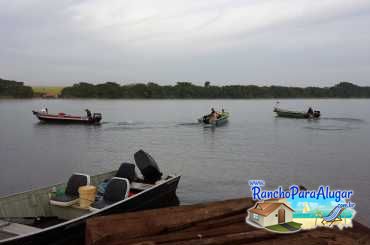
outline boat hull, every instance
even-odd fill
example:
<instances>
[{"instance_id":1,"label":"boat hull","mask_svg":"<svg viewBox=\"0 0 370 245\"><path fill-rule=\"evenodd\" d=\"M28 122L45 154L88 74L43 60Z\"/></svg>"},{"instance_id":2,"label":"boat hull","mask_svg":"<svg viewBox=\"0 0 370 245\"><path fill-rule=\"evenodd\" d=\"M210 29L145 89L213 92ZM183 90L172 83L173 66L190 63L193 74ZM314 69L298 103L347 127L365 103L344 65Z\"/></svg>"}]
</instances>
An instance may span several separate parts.
<instances>
[{"instance_id":1,"label":"boat hull","mask_svg":"<svg viewBox=\"0 0 370 245\"><path fill-rule=\"evenodd\" d=\"M291 118L302 119L316 119L320 117L320 114L315 114L311 115L307 113L303 112L293 111L283 110L275 108L274 111L277 115L279 117Z\"/></svg>"},{"instance_id":2,"label":"boat hull","mask_svg":"<svg viewBox=\"0 0 370 245\"><path fill-rule=\"evenodd\" d=\"M215 122L211 123L205 123L204 121L204 117L198 119L198 122L202 124L203 124L204 127L212 127L221 126L227 123L228 121L229 115L228 111L227 113L226 111L222 117L217 119Z\"/></svg>"},{"instance_id":3,"label":"boat hull","mask_svg":"<svg viewBox=\"0 0 370 245\"><path fill-rule=\"evenodd\" d=\"M126 212L130 212L161 207L178 204L178 200L176 194L176 190L181 176L177 176L169 179L160 184L122 201L115 204L107 209L103 209L97 212L90 213L81 217L47 228L39 232L35 233L12 238L5 241L0 241L0 244L14 245L53 244L84 244L85 227L87 219L103 215L113 214Z\"/></svg>"},{"instance_id":4,"label":"boat hull","mask_svg":"<svg viewBox=\"0 0 370 245\"><path fill-rule=\"evenodd\" d=\"M75 116L61 115L56 115L44 114L33 110L33 114L42 122L46 123L65 124L99 124L102 118L100 117L94 118L96 117L91 118Z\"/></svg>"}]
</instances>

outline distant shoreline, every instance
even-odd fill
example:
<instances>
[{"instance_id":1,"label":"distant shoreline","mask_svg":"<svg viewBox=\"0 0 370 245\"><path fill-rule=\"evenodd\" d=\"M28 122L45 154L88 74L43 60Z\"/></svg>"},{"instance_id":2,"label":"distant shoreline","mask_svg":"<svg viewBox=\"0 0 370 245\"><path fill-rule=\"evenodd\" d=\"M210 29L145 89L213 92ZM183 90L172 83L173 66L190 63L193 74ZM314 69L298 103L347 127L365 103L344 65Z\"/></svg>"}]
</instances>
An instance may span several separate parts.
<instances>
[{"instance_id":1,"label":"distant shoreline","mask_svg":"<svg viewBox=\"0 0 370 245\"><path fill-rule=\"evenodd\" d=\"M166 85L162 86L154 83L143 83L122 85L111 82L101 84L77 83L72 86L63 88L59 97L68 98L84 98L123 99L281 99L286 98L288 99L297 98L301 99L306 98L370 98L370 87L361 87L348 82L342 82L330 87L308 87L304 88L298 87L270 86L242 85L233 85L213 86L209 82L205 82L204 86L195 85L188 82L178 82L174 85Z\"/></svg>"},{"instance_id":2,"label":"distant shoreline","mask_svg":"<svg viewBox=\"0 0 370 245\"><path fill-rule=\"evenodd\" d=\"M57 98L70 99L151 99L155 100L164 99L172 100L179 99L191 100L198 99L202 100L233 99L270 99L274 100L285 99L331 99L335 98L350 99L370 98L370 87L366 86L359 86L349 82L341 82L331 87L296 87L274 86L238 85L226 85L214 86L209 82L205 82L203 86L195 85L189 82L178 82L174 85L160 85L152 82L146 83L126 84L122 85L114 82L109 82L98 84L92 84L84 82L77 83L67 87L47 86L26 86L21 82L0 79L0 98L38 98L53 99Z\"/></svg>"},{"instance_id":3,"label":"distant shoreline","mask_svg":"<svg viewBox=\"0 0 370 245\"><path fill-rule=\"evenodd\" d=\"M153 101L168 100L201 100L199 101L208 100L264 100L272 100L276 101L283 100L352 100L350 99L357 100L369 100L370 97L296 97L274 98L92 98L74 97L62 98L64 97L56 98L45 98L34 96L36 97L18 97L4 96L0 96L0 100L113 100L143 100Z\"/></svg>"}]
</instances>

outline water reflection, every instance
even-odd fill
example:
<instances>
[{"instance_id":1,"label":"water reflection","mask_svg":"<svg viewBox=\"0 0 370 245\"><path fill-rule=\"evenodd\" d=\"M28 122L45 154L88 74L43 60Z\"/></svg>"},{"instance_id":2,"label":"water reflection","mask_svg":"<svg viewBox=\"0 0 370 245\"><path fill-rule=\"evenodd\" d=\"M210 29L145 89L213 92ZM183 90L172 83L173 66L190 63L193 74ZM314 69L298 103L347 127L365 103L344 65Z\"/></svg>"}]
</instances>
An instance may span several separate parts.
<instances>
[{"instance_id":1,"label":"water reflection","mask_svg":"<svg viewBox=\"0 0 370 245\"><path fill-rule=\"evenodd\" d=\"M304 184L308 188L314 188L322 184L355 189L360 219L370 213L368 196L370 155L367 153L370 145L370 112L368 108L369 100L315 100L315 108L319 108L325 116L319 120L305 120L276 118L272 110L274 100L168 100L158 101L135 100L59 100L47 101L48 105L58 111L65 111L74 108L77 112L82 108L92 108L103 113L104 121L100 126L90 125L54 125L37 123L30 110L44 106L45 100L23 100L0 102L0 148L1 162L0 181L0 195L9 194L64 181L74 172L99 173L117 168L122 161L134 162L133 153L142 148L153 155L163 172L183 174L178 190L179 200L191 203L248 195L248 179L255 178L264 179L271 188L277 185L287 186L293 183ZM208 111L211 105L223 104L231 114L229 123L220 127L206 129L195 121L198 117ZM300 108L307 104L311 104L313 100L284 100L284 103L293 108Z\"/></svg>"}]
</instances>

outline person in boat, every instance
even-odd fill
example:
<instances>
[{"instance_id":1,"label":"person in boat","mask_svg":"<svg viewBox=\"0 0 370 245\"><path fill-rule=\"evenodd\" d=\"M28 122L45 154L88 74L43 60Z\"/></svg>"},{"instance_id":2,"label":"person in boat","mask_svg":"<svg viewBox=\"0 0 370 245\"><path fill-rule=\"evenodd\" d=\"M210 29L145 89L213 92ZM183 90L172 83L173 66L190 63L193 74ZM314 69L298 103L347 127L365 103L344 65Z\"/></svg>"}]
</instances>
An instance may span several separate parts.
<instances>
[{"instance_id":1,"label":"person in boat","mask_svg":"<svg viewBox=\"0 0 370 245\"><path fill-rule=\"evenodd\" d=\"M215 108L211 108L211 114L209 116L209 123L212 123L218 119L218 117L220 114L213 109Z\"/></svg>"},{"instance_id":2,"label":"person in boat","mask_svg":"<svg viewBox=\"0 0 370 245\"><path fill-rule=\"evenodd\" d=\"M206 114L203 118L203 122L207 124L212 122L210 121L213 120L214 114L217 112L213 109L215 108L211 108L211 113L207 115Z\"/></svg>"},{"instance_id":3,"label":"person in boat","mask_svg":"<svg viewBox=\"0 0 370 245\"><path fill-rule=\"evenodd\" d=\"M224 116L225 110L223 108L221 112L219 115L220 118L223 114Z\"/></svg>"},{"instance_id":4,"label":"person in boat","mask_svg":"<svg viewBox=\"0 0 370 245\"><path fill-rule=\"evenodd\" d=\"M90 111L91 110L86 109L85 110L87 114L88 119L92 119L92 115Z\"/></svg>"},{"instance_id":5,"label":"person in boat","mask_svg":"<svg viewBox=\"0 0 370 245\"><path fill-rule=\"evenodd\" d=\"M48 110L45 106L45 108L42 108L40 112L44 114L48 114Z\"/></svg>"},{"instance_id":6,"label":"person in boat","mask_svg":"<svg viewBox=\"0 0 370 245\"><path fill-rule=\"evenodd\" d=\"M307 112L307 113L309 116L313 116L314 112L312 108L310 106Z\"/></svg>"},{"instance_id":7,"label":"person in boat","mask_svg":"<svg viewBox=\"0 0 370 245\"><path fill-rule=\"evenodd\" d=\"M221 117L221 113L218 112L214 110L214 108L211 109L211 114L210 115L216 116L218 118L220 115Z\"/></svg>"}]
</instances>

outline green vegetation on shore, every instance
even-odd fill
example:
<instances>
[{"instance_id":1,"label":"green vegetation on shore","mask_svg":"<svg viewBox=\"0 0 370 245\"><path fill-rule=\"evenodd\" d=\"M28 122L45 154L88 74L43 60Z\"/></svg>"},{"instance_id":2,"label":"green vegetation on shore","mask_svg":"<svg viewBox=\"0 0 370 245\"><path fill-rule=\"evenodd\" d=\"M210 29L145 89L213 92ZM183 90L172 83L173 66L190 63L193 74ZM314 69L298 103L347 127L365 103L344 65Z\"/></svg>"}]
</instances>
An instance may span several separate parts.
<instances>
[{"instance_id":1,"label":"green vegetation on shore","mask_svg":"<svg viewBox=\"0 0 370 245\"><path fill-rule=\"evenodd\" d=\"M234 85L214 86L209 82L205 82L203 86L196 85L189 82L178 82L174 85L159 85L155 83L141 83L121 85L113 82L108 82L94 85L89 83L81 82L68 87L44 86L36 86L32 88L26 85L22 82L0 79L0 98L29 98L33 97L54 98L58 97L65 98L106 98L151 99L239 99L262 98L370 98L370 87L363 87L347 82L343 82L331 87L304 87L267 86L245 85Z\"/></svg>"},{"instance_id":2,"label":"green vegetation on shore","mask_svg":"<svg viewBox=\"0 0 370 245\"><path fill-rule=\"evenodd\" d=\"M61 93L63 89L63 87L51 86L33 86L32 88L35 95L44 95L59 96Z\"/></svg>"},{"instance_id":3,"label":"green vegetation on shore","mask_svg":"<svg viewBox=\"0 0 370 245\"><path fill-rule=\"evenodd\" d=\"M33 93L32 88L28 86L24 86L24 83L10 80L5 80L0 78L0 98L29 98L33 97Z\"/></svg>"},{"instance_id":4,"label":"green vegetation on shore","mask_svg":"<svg viewBox=\"0 0 370 245\"><path fill-rule=\"evenodd\" d=\"M163 86L153 83L142 84L144 83L122 85L111 82L96 85L82 82L69 87L65 87L61 93L61 97L68 98L127 98L158 99L167 98L174 99L178 98L181 99L188 98L201 99L230 98L234 99L253 98L370 98L370 87L361 87L348 82L342 82L332 87L308 87L304 88L298 87L270 86L242 85L236 85L214 86L205 81L204 86L200 86L187 82L178 82L175 86L167 85Z\"/></svg>"}]
</instances>

